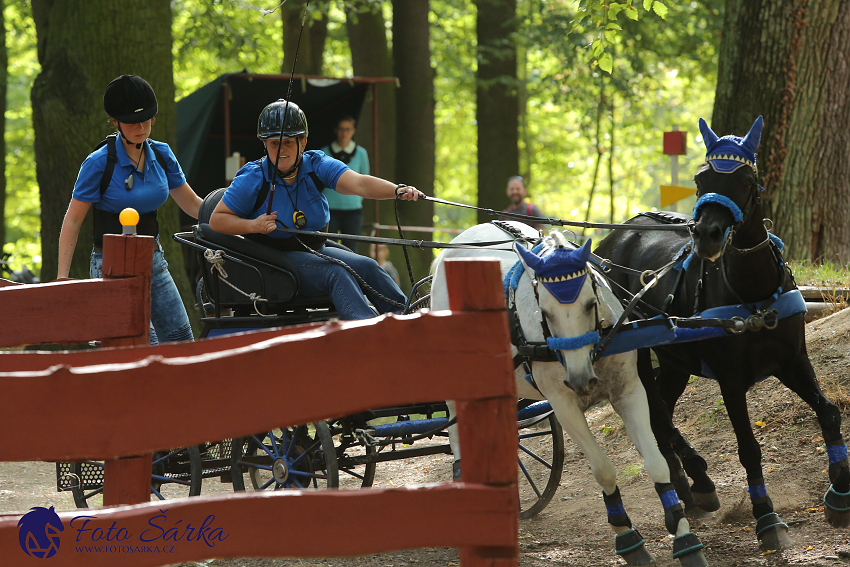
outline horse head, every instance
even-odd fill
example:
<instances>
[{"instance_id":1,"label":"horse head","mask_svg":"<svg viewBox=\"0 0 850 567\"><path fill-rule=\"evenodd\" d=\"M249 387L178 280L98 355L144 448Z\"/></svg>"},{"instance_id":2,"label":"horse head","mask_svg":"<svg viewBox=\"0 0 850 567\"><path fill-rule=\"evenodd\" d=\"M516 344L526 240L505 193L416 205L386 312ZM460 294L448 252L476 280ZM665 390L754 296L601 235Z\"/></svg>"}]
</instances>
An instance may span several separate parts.
<instances>
[{"instance_id":1,"label":"horse head","mask_svg":"<svg viewBox=\"0 0 850 567\"><path fill-rule=\"evenodd\" d=\"M515 245L515 249L531 279L541 314L544 333L551 349L555 350L565 371L564 384L579 394L586 394L598 381L592 366L591 356L592 348L599 340L597 329L597 299L592 278L588 277L589 268L587 263L590 253L591 241L589 240L579 249L572 248L562 234L554 232L544 240L545 247L539 257L520 245Z\"/></svg>"},{"instance_id":2,"label":"horse head","mask_svg":"<svg viewBox=\"0 0 850 567\"><path fill-rule=\"evenodd\" d=\"M763 119L759 115L746 137L728 136L718 137L702 118L699 122L700 130L707 149L706 161L695 176L698 199L693 212L695 223L693 232L696 255L713 262L721 256L737 231L745 229L751 221L761 223L761 207L759 195L761 189L758 184L755 152L758 147L763 126Z\"/></svg>"}]
</instances>

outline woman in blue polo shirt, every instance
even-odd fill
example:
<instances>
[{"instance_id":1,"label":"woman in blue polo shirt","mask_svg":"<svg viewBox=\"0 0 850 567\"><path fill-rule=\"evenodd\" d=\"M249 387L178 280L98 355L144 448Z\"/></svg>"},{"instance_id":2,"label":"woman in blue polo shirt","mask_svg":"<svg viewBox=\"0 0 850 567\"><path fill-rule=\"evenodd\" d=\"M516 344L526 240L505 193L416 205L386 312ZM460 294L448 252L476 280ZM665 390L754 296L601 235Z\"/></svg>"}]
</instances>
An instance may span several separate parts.
<instances>
[{"instance_id":1,"label":"woman in blue polo shirt","mask_svg":"<svg viewBox=\"0 0 850 567\"><path fill-rule=\"evenodd\" d=\"M266 157L247 164L240 169L211 216L210 225L212 229L225 234L242 234L276 248L288 257L298 271L301 294L308 296L330 295L341 319L365 319L375 316L357 281L348 270L333 261L319 257L306 250L305 246L333 259L340 260L350 267L371 287L385 297L402 304L406 298L396 284L375 260L346 250L325 245L325 238L274 231L279 223L285 227L324 232L330 219L328 203L323 194L324 188L334 189L342 195L351 194L373 199L390 199L417 200L423 193L412 187L357 173L341 162L315 150L305 151L308 132L306 117L297 104L281 99L265 107L258 120L258 137L266 148ZM397 306L370 295L373 304L380 313L400 310ZM274 181L275 192L267 190Z\"/></svg>"},{"instance_id":2,"label":"woman in blue polo shirt","mask_svg":"<svg viewBox=\"0 0 850 567\"><path fill-rule=\"evenodd\" d=\"M151 344L193 339L188 317L177 289L170 275L159 241L156 211L171 195L184 212L196 218L202 201L187 183L179 163L167 144L149 139L158 108L154 91L143 78L133 75L122 75L109 83L104 92L104 107L118 131L116 136L89 155L81 166L68 210L63 221L59 242L58 279L68 276L81 225L89 209L93 207L93 225L94 249L91 255L90 278L102 277L102 246L104 234L121 234L122 229L117 216L124 208L133 207L140 215L137 233L156 237L151 284ZM110 154L117 160L110 166Z\"/></svg>"}]
</instances>

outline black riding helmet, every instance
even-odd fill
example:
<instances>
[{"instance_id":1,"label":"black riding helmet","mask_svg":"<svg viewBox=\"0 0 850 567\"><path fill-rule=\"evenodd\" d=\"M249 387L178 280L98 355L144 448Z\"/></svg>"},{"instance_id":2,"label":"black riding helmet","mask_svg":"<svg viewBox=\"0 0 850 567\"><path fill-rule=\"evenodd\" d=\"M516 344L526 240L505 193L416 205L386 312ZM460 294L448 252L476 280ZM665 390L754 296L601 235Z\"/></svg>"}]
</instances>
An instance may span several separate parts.
<instances>
[{"instance_id":1,"label":"black riding helmet","mask_svg":"<svg viewBox=\"0 0 850 567\"><path fill-rule=\"evenodd\" d=\"M103 98L105 111L109 116L122 123L135 124L146 121L154 117L158 111L156 96L150 84L141 77L134 75L122 75L110 82L105 89Z\"/></svg>"},{"instance_id":2,"label":"black riding helmet","mask_svg":"<svg viewBox=\"0 0 850 567\"><path fill-rule=\"evenodd\" d=\"M257 137L261 140L283 137L283 138L308 137L308 126L305 114L295 102L288 102L284 99L279 99L265 107L258 118L257 131Z\"/></svg>"}]
</instances>

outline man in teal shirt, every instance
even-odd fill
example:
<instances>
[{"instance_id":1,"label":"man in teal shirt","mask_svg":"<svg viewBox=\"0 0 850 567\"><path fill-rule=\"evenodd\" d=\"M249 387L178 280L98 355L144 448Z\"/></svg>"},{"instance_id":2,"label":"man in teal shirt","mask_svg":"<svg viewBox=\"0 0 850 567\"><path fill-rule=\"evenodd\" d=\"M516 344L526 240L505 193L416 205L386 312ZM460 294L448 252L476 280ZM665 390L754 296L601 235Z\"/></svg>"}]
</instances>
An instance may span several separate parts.
<instances>
[{"instance_id":1,"label":"man in teal shirt","mask_svg":"<svg viewBox=\"0 0 850 567\"><path fill-rule=\"evenodd\" d=\"M321 150L326 154L346 164L354 172L366 175L370 173L368 155L365 149L355 143L352 139L355 133L355 121L353 117L346 115L339 119L334 130L336 140ZM330 207L330 220L327 232L356 235L361 233L363 219L362 204L363 198L357 195L342 195L329 187L324 193ZM357 243L350 240L340 239L342 244L355 251Z\"/></svg>"}]
</instances>

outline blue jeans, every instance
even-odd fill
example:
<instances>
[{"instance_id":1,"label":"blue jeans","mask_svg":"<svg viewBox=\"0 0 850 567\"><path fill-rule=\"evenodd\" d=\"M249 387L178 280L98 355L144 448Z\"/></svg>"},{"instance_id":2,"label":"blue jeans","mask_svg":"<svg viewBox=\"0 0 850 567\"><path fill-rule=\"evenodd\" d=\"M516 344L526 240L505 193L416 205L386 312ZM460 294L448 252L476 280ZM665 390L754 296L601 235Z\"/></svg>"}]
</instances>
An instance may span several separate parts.
<instances>
[{"instance_id":1,"label":"blue jeans","mask_svg":"<svg viewBox=\"0 0 850 567\"><path fill-rule=\"evenodd\" d=\"M299 277L300 293L305 296L330 296L341 319L346 320L368 319L376 315L368 303L356 279L343 267L304 251L282 251L295 266ZM367 284L384 296L402 304L406 301L406 297L388 274L373 259L337 248L325 246L318 251L327 256L341 260L365 280ZM379 313L400 312L402 309L370 295L370 299Z\"/></svg>"},{"instance_id":2,"label":"blue jeans","mask_svg":"<svg viewBox=\"0 0 850 567\"><path fill-rule=\"evenodd\" d=\"M184 341L192 341L193 337L188 317L176 286L168 270L168 265L164 257L162 249L157 238L153 258L151 284L151 313L150 344L155 345L161 342ZM102 278L102 253L93 252L90 261L90 278Z\"/></svg>"}]
</instances>

